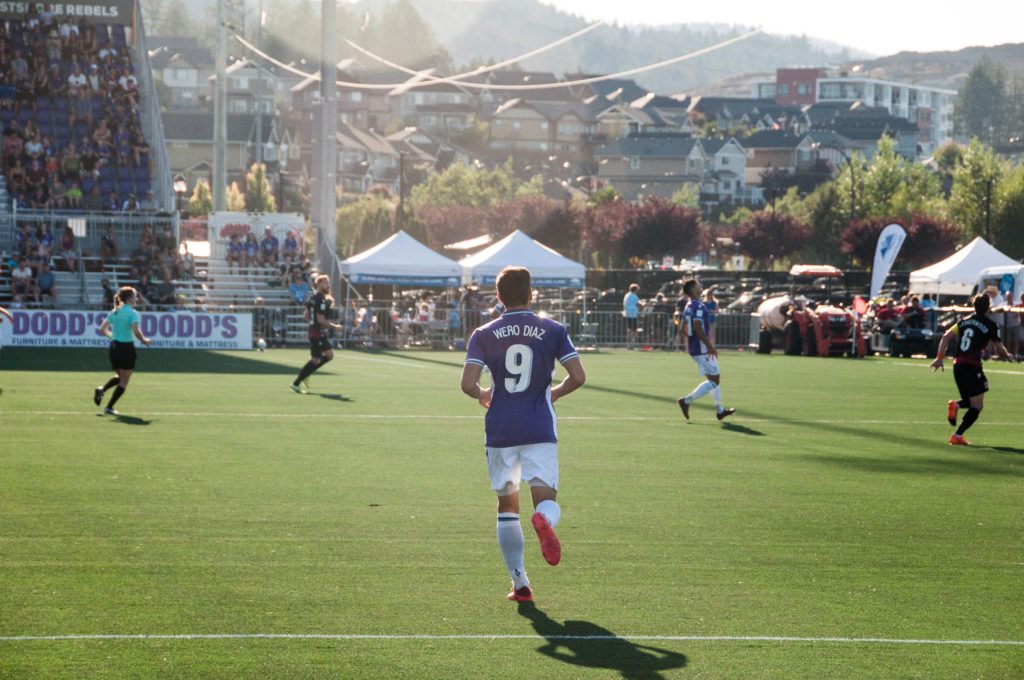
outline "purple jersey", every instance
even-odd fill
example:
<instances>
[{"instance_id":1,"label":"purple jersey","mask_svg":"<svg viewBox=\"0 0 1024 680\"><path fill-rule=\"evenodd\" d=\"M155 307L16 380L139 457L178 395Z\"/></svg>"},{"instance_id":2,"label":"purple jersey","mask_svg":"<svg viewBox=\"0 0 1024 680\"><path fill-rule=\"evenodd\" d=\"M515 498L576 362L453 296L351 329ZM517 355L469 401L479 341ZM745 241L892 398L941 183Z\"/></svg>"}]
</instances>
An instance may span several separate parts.
<instances>
[{"instance_id":1,"label":"purple jersey","mask_svg":"<svg viewBox=\"0 0 1024 680\"><path fill-rule=\"evenodd\" d=\"M468 343L466 362L487 367L490 372L492 389L491 404L485 416L486 447L507 447L539 443L553 443L557 441L557 424L550 393L555 361L562 363L578 356L565 328L554 320L541 318L528 310L514 310L475 330Z\"/></svg>"},{"instance_id":2,"label":"purple jersey","mask_svg":"<svg viewBox=\"0 0 1024 680\"><path fill-rule=\"evenodd\" d=\"M707 346L694 334L694 321L700 321L706 336L709 331L709 312L705 304L698 300L691 300L686 306L683 312L683 319L688 337L688 351L692 356L702 355L707 353Z\"/></svg>"}]
</instances>

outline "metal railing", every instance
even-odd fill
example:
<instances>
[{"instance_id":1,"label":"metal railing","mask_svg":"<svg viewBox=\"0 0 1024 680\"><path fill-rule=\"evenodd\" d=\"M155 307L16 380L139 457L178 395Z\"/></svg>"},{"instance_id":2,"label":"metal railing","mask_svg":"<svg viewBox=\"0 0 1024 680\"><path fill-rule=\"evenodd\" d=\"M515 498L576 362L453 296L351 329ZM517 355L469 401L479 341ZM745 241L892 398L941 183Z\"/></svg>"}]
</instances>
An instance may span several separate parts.
<instances>
[{"instance_id":1,"label":"metal railing","mask_svg":"<svg viewBox=\"0 0 1024 680\"><path fill-rule=\"evenodd\" d=\"M175 197L172 188L171 176L159 100L147 50L141 2L135 2L134 7L133 38L131 48L140 97L138 109L144 133L149 144L152 169L151 181L155 203L164 210L173 210Z\"/></svg>"}]
</instances>

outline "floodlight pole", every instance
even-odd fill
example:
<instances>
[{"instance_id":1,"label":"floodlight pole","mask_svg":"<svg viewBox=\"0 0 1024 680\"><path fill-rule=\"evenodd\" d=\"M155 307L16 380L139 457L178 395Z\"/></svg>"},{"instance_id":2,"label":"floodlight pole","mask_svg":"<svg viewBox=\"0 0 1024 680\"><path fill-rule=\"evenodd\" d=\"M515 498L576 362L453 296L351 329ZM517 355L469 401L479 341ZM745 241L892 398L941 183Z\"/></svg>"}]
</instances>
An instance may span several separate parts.
<instances>
[{"instance_id":1,"label":"floodlight pole","mask_svg":"<svg viewBox=\"0 0 1024 680\"><path fill-rule=\"evenodd\" d=\"M226 146L227 142L226 123L226 71L227 49L227 0L217 0L217 18L218 22L215 64L214 103L214 124L212 185L212 202L214 211L226 211L226 185L227 181L226 162Z\"/></svg>"}]
</instances>

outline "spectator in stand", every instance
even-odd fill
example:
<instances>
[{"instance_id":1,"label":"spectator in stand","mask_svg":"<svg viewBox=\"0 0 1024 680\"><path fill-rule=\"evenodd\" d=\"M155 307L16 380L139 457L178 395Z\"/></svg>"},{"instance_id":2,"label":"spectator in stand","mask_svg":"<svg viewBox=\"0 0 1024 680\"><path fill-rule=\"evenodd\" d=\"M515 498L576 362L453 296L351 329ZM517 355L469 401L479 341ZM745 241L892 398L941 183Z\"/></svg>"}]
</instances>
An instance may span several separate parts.
<instances>
[{"instance_id":1,"label":"spectator in stand","mask_svg":"<svg viewBox=\"0 0 1024 680\"><path fill-rule=\"evenodd\" d=\"M310 290L308 284L303 276L297 272L293 272L291 278L291 282L289 286L289 292L292 298L294 304L303 305L309 295Z\"/></svg>"},{"instance_id":2,"label":"spectator in stand","mask_svg":"<svg viewBox=\"0 0 1024 680\"><path fill-rule=\"evenodd\" d=\"M226 249L226 261L229 268L229 272L233 271L233 266L236 265L241 269L244 265L245 257L245 246L241 241L240 237L237 233L232 235Z\"/></svg>"},{"instance_id":3,"label":"spectator in stand","mask_svg":"<svg viewBox=\"0 0 1024 680\"><path fill-rule=\"evenodd\" d=\"M299 251L299 241L296 231L290 229L284 240L283 247L281 253L281 258L284 263L289 264L297 262Z\"/></svg>"},{"instance_id":4,"label":"spectator in stand","mask_svg":"<svg viewBox=\"0 0 1024 680\"><path fill-rule=\"evenodd\" d=\"M67 189L56 174L48 175L48 184L46 188L46 192L49 197L52 208L56 210L64 210L68 208Z\"/></svg>"},{"instance_id":5,"label":"spectator in stand","mask_svg":"<svg viewBox=\"0 0 1024 680\"><path fill-rule=\"evenodd\" d=\"M149 158L150 148L142 132L138 127L133 125L130 134L130 141L136 167L149 167Z\"/></svg>"},{"instance_id":6,"label":"spectator in stand","mask_svg":"<svg viewBox=\"0 0 1024 680\"><path fill-rule=\"evenodd\" d=\"M279 241L273 234L271 226L265 226L264 234L259 243L260 249L260 264L265 267L270 267L276 265L278 259L279 249Z\"/></svg>"},{"instance_id":7,"label":"spectator in stand","mask_svg":"<svg viewBox=\"0 0 1024 680\"><path fill-rule=\"evenodd\" d=\"M73 179L70 186L65 193L68 208L74 209L81 208L83 204L83 195L77 179Z\"/></svg>"},{"instance_id":8,"label":"spectator in stand","mask_svg":"<svg viewBox=\"0 0 1024 680\"><path fill-rule=\"evenodd\" d=\"M16 267L12 269L11 276L12 296L13 302L20 304L29 301L30 297L36 298L36 291L33 271L25 256L20 256Z\"/></svg>"},{"instance_id":9,"label":"spectator in stand","mask_svg":"<svg viewBox=\"0 0 1024 680\"><path fill-rule=\"evenodd\" d=\"M37 243L36 234L31 228L30 224L24 223L21 230L16 237L17 241L17 251L20 257L26 257L37 248Z\"/></svg>"},{"instance_id":10,"label":"spectator in stand","mask_svg":"<svg viewBox=\"0 0 1024 680\"><path fill-rule=\"evenodd\" d=\"M146 192L144 197L140 202L140 209L144 212L155 212L157 209L157 205L154 197L154 193L151 189Z\"/></svg>"},{"instance_id":11,"label":"spectator in stand","mask_svg":"<svg viewBox=\"0 0 1024 680\"><path fill-rule=\"evenodd\" d=\"M36 277L36 296L37 302L41 300L41 296L45 295L50 297L51 303L56 304L58 296L58 292L55 274L50 269L49 263L45 258L41 263L39 271Z\"/></svg>"},{"instance_id":12,"label":"spectator in stand","mask_svg":"<svg viewBox=\"0 0 1024 680\"><path fill-rule=\"evenodd\" d=\"M31 192L28 202L29 207L34 210L48 210L53 207L47 195L44 187L36 187L34 191Z\"/></svg>"},{"instance_id":13,"label":"spectator in stand","mask_svg":"<svg viewBox=\"0 0 1024 680\"><path fill-rule=\"evenodd\" d=\"M152 294L149 299L154 304L168 309L172 309L177 306L177 300L175 288L169 272L165 269L162 274L161 282L152 287Z\"/></svg>"},{"instance_id":14,"label":"spectator in stand","mask_svg":"<svg viewBox=\"0 0 1024 680\"><path fill-rule=\"evenodd\" d=\"M32 192L46 186L47 180L47 173L41 160L37 154L33 154L26 169L26 179L27 189Z\"/></svg>"},{"instance_id":15,"label":"spectator in stand","mask_svg":"<svg viewBox=\"0 0 1024 680\"><path fill-rule=\"evenodd\" d=\"M12 193L18 193L23 194L27 191L26 170L21 159L19 150L18 155L15 159L12 167L7 172L7 181L9 189Z\"/></svg>"},{"instance_id":16,"label":"spectator in stand","mask_svg":"<svg viewBox=\"0 0 1024 680\"><path fill-rule=\"evenodd\" d=\"M68 122L68 126L72 131L77 123L82 123L91 128L93 124L92 110L84 89L79 89L73 93L69 107Z\"/></svg>"},{"instance_id":17,"label":"spectator in stand","mask_svg":"<svg viewBox=\"0 0 1024 680\"><path fill-rule=\"evenodd\" d=\"M108 279L105 278L101 280L102 294L103 295L100 309L110 309L113 304L114 295L116 294L116 290Z\"/></svg>"},{"instance_id":18,"label":"spectator in stand","mask_svg":"<svg viewBox=\"0 0 1024 680\"><path fill-rule=\"evenodd\" d=\"M77 263L78 253L77 240L70 226L65 226L61 236L61 254L65 267L69 272L73 272L77 271Z\"/></svg>"},{"instance_id":19,"label":"spectator in stand","mask_svg":"<svg viewBox=\"0 0 1024 680\"><path fill-rule=\"evenodd\" d=\"M89 194L84 197L82 203L82 207L86 210L92 212L97 212L104 209L104 202L98 185L94 185L90 190Z\"/></svg>"},{"instance_id":20,"label":"spectator in stand","mask_svg":"<svg viewBox=\"0 0 1024 680\"><path fill-rule=\"evenodd\" d=\"M48 73L48 88L51 97L56 98L66 96L66 81L62 76L59 63L51 63Z\"/></svg>"},{"instance_id":21,"label":"spectator in stand","mask_svg":"<svg viewBox=\"0 0 1024 680\"><path fill-rule=\"evenodd\" d=\"M147 269L146 271L142 272L135 287L141 299L141 302L147 306L151 304L150 297L154 291L154 286L151 281L151 275Z\"/></svg>"},{"instance_id":22,"label":"spectator in stand","mask_svg":"<svg viewBox=\"0 0 1024 680\"><path fill-rule=\"evenodd\" d=\"M185 279L195 279L196 275L194 255L188 250L188 243L183 237L179 249L179 253L178 266L179 264L178 278Z\"/></svg>"},{"instance_id":23,"label":"spectator in stand","mask_svg":"<svg viewBox=\"0 0 1024 680\"><path fill-rule=\"evenodd\" d=\"M69 95L77 97L80 95L84 98L88 94L89 88L88 80L85 74L83 73L79 64L75 63L72 69L72 73L67 77L67 87Z\"/></svg>"},{"instance_id":24,"label":"spectator in stand","mask_svg":"<svg viewBox=\"0 0 1024 680\"><path fill-rule=\"evenodd\" d=\"M36 233L36 238L37 246L40 250L40 254L44 259L48 259L54 248L54 244L55 240L53 235L50 231L48 226L45 222L41 223Z\"/></svg>"},{"instance_id":25,"label":"spectator in stand","mask_svg":"<svg viewBox=\"0 0 1024 680\"><path fill-rule=\"evenodd\" d=\"M131 259L131 266L132 276L141 279L142 274L151 271L154 258L151 248L147 246L140 240L137 248L132 252Z\"/></svg>"},{"instance_id":26,"label":"spectator in stand","mask_svg":"<svg viewBox=\"0 0 1024 680\"><path fill-rule=\"evenodd\" d=\"M259 244L254 233L251 231L246 234L246 239L244 244L245 252L245 263L247 268L253 268L258 265L259 255Z\"/></svg>"},{"instance_id":27,"label":"spectator in stand","mask_svg":"<svg viewBox=\"0 0 1024 680\"><path fill-rule=\"evenodd\" d=\"M101 80L100 78L97 64L91 64L88 71L87 78L90 92L89 93L91 97L95 97L99 95L101 91Z\"/></svg>"},{"instance_id":28,"label":"spectator in stand","mask_svg":"<svg viewBox=\"0 0 1024 680\"><path fill-rule=\"evenodd\" d=\"M97 122L91 136L93 142L98 146L101 142L105 142L109 145L112 141L113 135L107 124L106 118L101 117Z\"/></svg>"},{"instance_id":29,"label":"spectator in stand","mask_svg":"<svg viewBox=\"0 0 1024 680\"><path fill-rule=\"evenodd\" d=\"M126 213L134 213L140 211L140 206L136 196L134 193L130 193L128 197L121 206L121 212Z\"/></svg>"},{"instance_id":30,"label":"spectator in stand","mask_svg":"<svg viewBox=\"0 0 1024 680\"><path fill-rule=\"evenodd\" d=\"M121 210L122 204L117 195L116 191L111 190L104 204L104 210L112 212L117 212Z\"/></svg>"},{"instance_id":31,"label":"spectator in stand","mask_svg":"<svg viewBox=\"0 0 1024 680\"><path fill-rule=\"evenodd\" d=\"M95 145L95 152L98 162L99 167L109 164L111 159L111 146L105 142L100 142Z\"/></svg>"}]
</instances>

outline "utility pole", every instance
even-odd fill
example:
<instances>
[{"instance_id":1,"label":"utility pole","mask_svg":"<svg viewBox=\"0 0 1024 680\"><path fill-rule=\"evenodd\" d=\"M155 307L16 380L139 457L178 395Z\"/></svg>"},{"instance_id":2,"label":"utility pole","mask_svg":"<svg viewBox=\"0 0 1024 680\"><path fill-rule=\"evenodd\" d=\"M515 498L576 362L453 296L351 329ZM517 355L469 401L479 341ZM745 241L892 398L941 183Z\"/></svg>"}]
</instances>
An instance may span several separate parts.
<instances>
[{"instance_id":1,"label":"utility pole","mask_svg":"<svg viewBox=\"0 0 1024 680\"><path fill-rule=\"evenodd\" d=\"M337 47L336 24L336 0L322 0L321 21L321 103L318 134L320 146L319 165L315 170L318 180L312 202L314 210L313 218L315 226L319 227L327 244L333 249L337 240L336 209L337 138Z\"/></svg>"},{"instance_id":2,"label":"utility pole","mask_svg":"<svg viewBox=\"0 0 1024 680\"><path fill-rule=\"evenodd\" d=\"M218 20L215 65L214 106L213 173L212 202L214 211L226 211L226 185L227 181L226 162L226 78L227 42L227 0L218 0L217 9Z\"/></svg>"},{"instance_id":3,"label":"utility pole","mask_svg":"<svg viewBox=\"0 0 1024 680\"><path fill-rule=\"evenodd\" d=\"M405 176L404 172L405 164L405 151L399 151L399 189L398 212L396 219L398 229L403 229L405 225L405 206L404 202L405 194Z\"/></svg>"},{"instance_id":4,"label":"utility pole","mask_svg":"<svg viewBox=\"0 0 1024 680\"><path fill-rule=\"evenodd\" d=\"M254 56L254 63L257 73L257 89L256 106L257 110L256 127L256 139L255 162L260 165L263 161L263 103L262 99L263 91L263 70L260 62L261 56L258 54ZM262 8L263 4L261 0L258 5L257 50L262 51L262 30L264 21L264 17Z\"/></svg>"}]
</instances>

